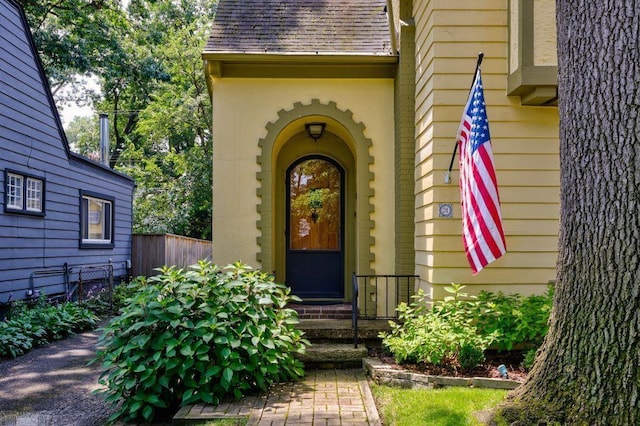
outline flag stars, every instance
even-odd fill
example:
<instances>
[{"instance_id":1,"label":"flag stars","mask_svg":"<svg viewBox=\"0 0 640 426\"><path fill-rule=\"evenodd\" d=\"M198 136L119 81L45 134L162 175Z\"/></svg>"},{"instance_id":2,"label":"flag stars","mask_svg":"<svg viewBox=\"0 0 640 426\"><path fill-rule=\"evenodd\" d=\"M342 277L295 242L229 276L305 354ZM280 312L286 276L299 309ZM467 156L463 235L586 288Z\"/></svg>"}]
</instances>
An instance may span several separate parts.
<instances>
[{"instance_id":1,"label":"flag stars","mask_svg":"<svg viewBox=\"0 0 640 426\"><path fill-rule=\"evenodd\" d=\"M469 130L467 146L471 153L475 152L483 143L490 141L490 135L488 125L488 121L486 113L486 104L482 88L483 86L479 78L474 85L467 104L466 113L468 118Z\"/></svg>"},{"instance_id":2,"label":"flag stars","mask_svg":"<svg viewBox=\"0 0 640 426\"><path fill-rule=\"evenodd\" d=\"M477 273L490 263L503 255L506 251L504 231L502 226L498 191L491 150L490 135L484 96L482 92L483 87L479 68L464 112L459 132L458 139L461 143L460 166L460 179L463 232L463 238L466 254L473 272ZM485 191L478 191L479 187L483 187Z\"/></svg>"}]
</instances>

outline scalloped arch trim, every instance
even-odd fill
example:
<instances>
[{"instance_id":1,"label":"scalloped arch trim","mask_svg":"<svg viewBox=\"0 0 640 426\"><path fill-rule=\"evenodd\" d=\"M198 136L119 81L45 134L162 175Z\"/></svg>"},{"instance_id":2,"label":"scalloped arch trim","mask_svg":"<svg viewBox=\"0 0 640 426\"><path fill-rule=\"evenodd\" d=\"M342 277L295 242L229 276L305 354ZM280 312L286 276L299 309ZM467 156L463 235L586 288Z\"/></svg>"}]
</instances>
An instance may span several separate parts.
<instances>
[{"instance_id":1,"label":"scalloped arch trim","mask_svg":"<svg viewBox=\"0 0 640 426\"><path fill-rule=\"evenodd\" d=\"M272 170L273 156L277 154L277 143L284 131L305 117L325 117L339 124L336 133L346 142L352 144L356 167L356 189L358 196L356 203L358 214L356 222L356 266L359 273L372 273L371 265L374 260L372 248L376 242L372 234L375 222L370 218L375 206L370 202L374 192L371 183L375 178L369 167L374 162L369 150L373 142L364 135L365 125L361 122L355 122L352 111L339 109L336 103L332 101L324 104L317 99L312 99L308 105L297 101L290 110L281 109L277 114L279 118L266 124L267 136L259 141L260 153L257 158L260 169L256 177L258 182L257 193L261 200L257 207L259 218L256 225L260 232L257 242L260 249L255 258L262 264L263 270L273 270L274 263L273 240L273 218L274 204L272 190L275 170Z\"/></svg>"}]
</instances>

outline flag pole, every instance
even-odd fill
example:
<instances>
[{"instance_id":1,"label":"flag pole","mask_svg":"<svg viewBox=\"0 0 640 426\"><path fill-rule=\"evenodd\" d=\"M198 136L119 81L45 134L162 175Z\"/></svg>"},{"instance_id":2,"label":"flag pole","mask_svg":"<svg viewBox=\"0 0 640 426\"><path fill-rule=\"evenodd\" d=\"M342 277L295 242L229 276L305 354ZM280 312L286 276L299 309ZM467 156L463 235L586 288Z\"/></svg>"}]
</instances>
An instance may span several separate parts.
<instances>
[{"instance_id":1,"label":"flag pole","mask_svg":"<svg viewBox=\"0 0 640 426\"><path fill-rule=\"evenodd\" d=\"M458 145L458 141L456 139L454 146L454 148L448 170L444 176L444 182L448 185L451 181L451 173L452 169L455 159ZM472 83L470 89L470 93L473 88L473 84L481 64L483 60L484 54L481 52L479 52L475 71L473 75Z\"/></svg>"}]
</instances>

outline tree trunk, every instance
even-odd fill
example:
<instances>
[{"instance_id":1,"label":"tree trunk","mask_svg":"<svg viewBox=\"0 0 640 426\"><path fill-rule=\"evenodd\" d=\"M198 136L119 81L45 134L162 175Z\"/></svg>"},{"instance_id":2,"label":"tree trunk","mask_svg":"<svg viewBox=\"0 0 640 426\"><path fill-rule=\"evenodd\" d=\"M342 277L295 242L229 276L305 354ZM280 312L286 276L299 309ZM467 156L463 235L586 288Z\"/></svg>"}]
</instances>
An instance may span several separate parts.
<instances>
[{"instance_id":1,"label":"tree trunk","mask_svg":"<svg viewBox=\"0 0 640 426\"><path fill-rule=\"evenodd\" d=\"M640 8L635 0L557 0L559 80L561 203L561 219L556 293L549 331L528 380L510 395L508 405L501 410L505 419L516 424L534 424L551 420L564 424L607 425L634 425L640 422L640 119Z\"/></svg>"}]
</instances>

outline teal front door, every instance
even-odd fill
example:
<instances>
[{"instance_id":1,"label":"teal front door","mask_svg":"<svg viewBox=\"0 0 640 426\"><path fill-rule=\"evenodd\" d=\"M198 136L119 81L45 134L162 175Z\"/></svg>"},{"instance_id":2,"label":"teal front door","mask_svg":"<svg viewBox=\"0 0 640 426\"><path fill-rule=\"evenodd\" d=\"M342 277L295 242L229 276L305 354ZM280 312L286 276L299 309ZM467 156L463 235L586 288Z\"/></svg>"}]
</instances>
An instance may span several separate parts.
<instances>
[{"instance_id":1,"label":"teal front door","mask_svg":"<svg viewBox=\"0 0 640 426\"><path fill-rule=\"evenodd\" d=\"M286 267L286 284L292 288L292 293L304 299L344 299L344 228L344 170L334 161L326 157L311 156L300 159L287 170Z\"/></svg>"}]
</instances>

